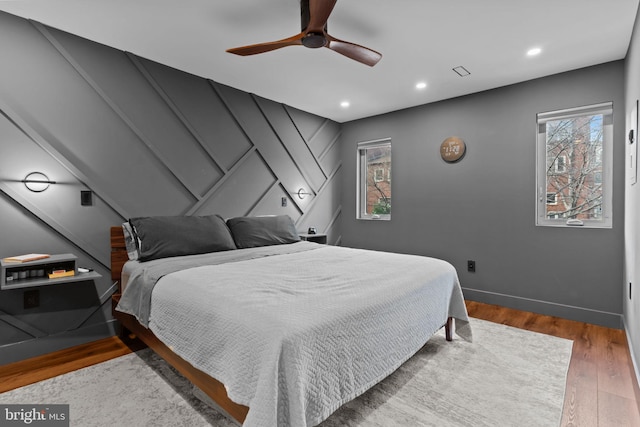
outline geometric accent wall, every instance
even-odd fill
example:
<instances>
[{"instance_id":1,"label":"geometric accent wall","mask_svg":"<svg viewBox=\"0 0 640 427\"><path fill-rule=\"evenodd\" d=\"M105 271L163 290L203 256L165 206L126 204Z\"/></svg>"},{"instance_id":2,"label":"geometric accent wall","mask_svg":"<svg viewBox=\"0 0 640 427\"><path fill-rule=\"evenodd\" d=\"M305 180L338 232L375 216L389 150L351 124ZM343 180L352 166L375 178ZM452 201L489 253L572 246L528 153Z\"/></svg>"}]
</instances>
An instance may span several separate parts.
<instances>
[{"instance_id":1,"label":"geometric accent wall","mask_svg":"<svg viewBox=\"0 0 640 427\"><path fill-rule=\"evenodd\" d=\"M0 233L0 258L28 252L75 253L81 265L92 267L104 277L89 283L42 287L40 308L23 309L22 290L0 291L0 364L113 334L109 297L115 288L109 277L109 228L130 217L154 215L203 215L217 213L224 217L271 214L289 214L301 231L313 226L329 235L329 243L340 243L340 125L336 122L123 52L37 23L0 12L0 50L3 54L0 83L0 207L4 224ZM42 193L30 193L20 181L31 171L41 171L58 183ZM80 190L93 191L93 206L80 206ZM308 194L302 200L297 194L299 189Z\"/></svg>"}]
</instances>

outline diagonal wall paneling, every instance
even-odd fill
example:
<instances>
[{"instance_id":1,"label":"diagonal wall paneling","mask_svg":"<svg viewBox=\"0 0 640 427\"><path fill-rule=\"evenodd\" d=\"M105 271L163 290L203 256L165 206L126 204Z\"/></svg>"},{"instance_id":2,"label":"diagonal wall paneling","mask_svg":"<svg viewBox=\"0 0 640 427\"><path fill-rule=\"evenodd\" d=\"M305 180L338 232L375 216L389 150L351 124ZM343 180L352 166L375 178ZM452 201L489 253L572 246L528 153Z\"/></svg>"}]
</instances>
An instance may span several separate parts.
<instances>
[{"instance_id":1,"label":"diagonal wall paneling","mask_svg":"<svg viewBox=\"0 0 640 427\"><path fill-rule=\"evenodd\" d=\"M151 61L140 58L140 61L177 108L184 118L197 134L212 158L226 173L250 149L252 145L217 94L211 84L206 80Z\"/></svg>"},{"instance_id":2,"label":"diagonal wall paneling","mask_svg":"<svg viewBox=\"0 0 640 427\"><path fill-rule=\"evenodd\" d=\"M217 85L218 90L231 112L253 144L259 151L279 179L290 192L296 192L300 188L310 189L310 186L287 151L280 141L278 136L265 118L256 101L259 97L222 85ZM307 204L313 197L309 197L298 202L299 205Z\"/></svg>"},{"instance_id":3,"label":"diagonal wall paneling","mask_svg":"<svg viewBox=\"0 0 640 427\"><path fill-rule=\"evenodd\" d=\"M202 215L218 213L225 218L250 214L251 209L271 187L277 180L264 160L257 151L253 151L242 163L238 168L231 172L228 181L206 201L196 213Z\"/></svg>"},{"instance_id":4,"label":"diagonal wall paneling","mask_svg":"<svg viewBox=\"0 0 640 427\"><path fill-rule=\"evenodd\" d=\"M0 291L0 365L113 334L109 297L116 287L110 282L108 228L134 216L219 214L225 217L248 215L289 214L302 231L311 226L329 234L329 242L338 243L341 239L340 223L341 159L335 154L340 142L340 125L329 120L124 52L33 22L0 12L0 49L3 53L0 81L0 214L11 227L0 227L0 257L32 252L75 253L83 266L94 268L103 279L69 285L40 287L40 306L31 310L23 308L23 290ZM20 181L30 171L42 171L58 183L43 193L30 193ZM80 190L93 191L93 206L80 206ZM300 188L312 194L301 198L296 194Z\"/></svg>"},{"instance_id":5,"label":"diagonal wall paneling","mask_svg":"<svg viewBox=\"0 0 640 427\"><path fill-rule=\"evenodd\" d=\"M316 191L325 183L326 177L316 159L305 141L288 114L284 106L271 102L261 98L257 98L256 100L265 118L277 136L284 149L285 149L302 175L311 187L308 190Z\"/></svg>"},{"instance_id":6,"label":"diagonal wall paneling","mask_svg":"<svg viewBox=\"0 0 640 427\"><path fill-rule=\"evenodd\" d=\"M48 32L61 46L73 60L107 96L111 103L116 106L121 118L127 122L130 128L135 129L138 138L133 142L147 146L154 155L149 157L159 162L158 167L163 166L173 174L190 193L199 196L221 175L215 164L180 120L163 100L143 71L138 67L135 58L131 59L127 54L95 43L88 44L84 40L59 31L44 30L45 36Z\"/></svg>"}]
</instances>

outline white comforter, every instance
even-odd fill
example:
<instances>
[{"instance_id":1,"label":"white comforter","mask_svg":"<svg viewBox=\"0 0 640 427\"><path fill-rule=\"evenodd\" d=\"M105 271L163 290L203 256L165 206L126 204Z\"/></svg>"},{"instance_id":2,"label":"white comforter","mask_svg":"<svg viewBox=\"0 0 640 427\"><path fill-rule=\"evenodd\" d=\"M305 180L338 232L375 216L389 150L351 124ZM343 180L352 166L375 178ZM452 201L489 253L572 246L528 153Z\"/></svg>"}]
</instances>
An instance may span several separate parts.
<instances>
[{"instance_id":1,"label":"white comforter","mask_svg":"<svg viewBox=\"0 0 640 427\"><path fill-rule=\"evenodd\" d=\"M303 242L290 245L293 252L192 268L167 274L158 280L151 296L149 327L156 336L191 364L225 384L231 400L250 407L244 426L313 426L319 424L344 403L356 397L391 373L416 352L444 323L449 315L456 318L456 332L465 339L472 339L466 311L455 269L445 261L431 258L352 249Z\"/></svg>"}]
</instances>

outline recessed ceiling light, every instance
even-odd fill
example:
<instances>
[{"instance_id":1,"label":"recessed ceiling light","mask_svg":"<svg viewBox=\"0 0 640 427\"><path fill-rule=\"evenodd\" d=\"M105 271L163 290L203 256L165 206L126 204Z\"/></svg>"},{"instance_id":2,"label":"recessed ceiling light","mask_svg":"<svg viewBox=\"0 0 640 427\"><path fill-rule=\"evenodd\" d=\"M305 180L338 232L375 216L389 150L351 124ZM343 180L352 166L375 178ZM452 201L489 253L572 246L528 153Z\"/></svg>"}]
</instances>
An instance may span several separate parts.
<instances>
[{"instance_id":1,"label":"recessed ceiling light","mask_svg":"<svg viewBox=\"0 0 640 427\"><path fill-rule=\"evenodd\" d=\"M344 108L348 108L350 106L350 102L348 101L342 101L340 104L341 107Z\"/></svg>"},{"instance_id":2,"label":"recessed ceiling light","mask_svg":"<svg viewBox=\"0 0 640 427\"><path fill-rule=\"evenodd\" d=\"M416 89L422 90L420 89L425 89L427 87L427 83L425 82L419 82L415 85Z\"/></svg>"},{"instance_id":3,"label":"recessed ceiling light","mask_svg":"<svg viewBox=\"0 0 640 427\"><path fill-rule=\"evenodd\" d=\"M531 49L527 51L527 56L535 56L541 53L541 48L537 48L537 47L535 48L531 48Z\"/></svg>"}]
</instances>

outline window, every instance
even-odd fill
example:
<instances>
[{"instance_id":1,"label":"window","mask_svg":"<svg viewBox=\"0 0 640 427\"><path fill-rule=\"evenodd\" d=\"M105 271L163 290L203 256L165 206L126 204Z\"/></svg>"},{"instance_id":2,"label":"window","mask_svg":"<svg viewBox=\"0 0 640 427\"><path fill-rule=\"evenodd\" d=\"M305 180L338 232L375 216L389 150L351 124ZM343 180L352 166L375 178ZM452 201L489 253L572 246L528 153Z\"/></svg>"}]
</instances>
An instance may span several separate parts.
<instances>
[{"instance_id":1,"label":"window","mask_svg":"<svg viewBox=\"0 0 640 427\"><path fill-rule=\"evenodd\" d=\"M558 173L565 173L566 171L566 156L562 155L561 155L556 158L555 165L555 172Z\"/></svg>"},{"instance_id":2,"label":"window","mask_svg":"<svg viewBox=\"0 0 640 427\"><path fill-rule=\"evenodd\" d=\"M596 105L537 114L538 131L537 144L537 183L536 224L544 226L565 226L582 225L586 227L599 227L610 228L612 224L612 165L613 115L612 102Z\"/></svg>"},{"instance_id":3,"label":"window","mask_svg":"<svg viewBox=\"0 0 640 427\"><path fill-rule=\"evenodd\" d=\"M391 139L383 139L374 141L360 142L357 147L358 153L357 174L357 219L378 219L389 220L391 216Z\"/></svg>"}]
</instances>

